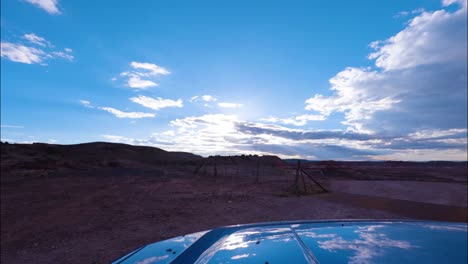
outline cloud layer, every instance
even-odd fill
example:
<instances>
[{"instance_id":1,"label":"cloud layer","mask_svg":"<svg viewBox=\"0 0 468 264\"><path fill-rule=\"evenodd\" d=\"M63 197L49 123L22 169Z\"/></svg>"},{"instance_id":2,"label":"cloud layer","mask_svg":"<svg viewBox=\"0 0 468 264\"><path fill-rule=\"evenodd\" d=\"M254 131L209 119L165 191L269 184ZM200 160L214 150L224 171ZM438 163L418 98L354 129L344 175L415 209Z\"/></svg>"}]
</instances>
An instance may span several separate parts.
<instances>
[{"instance_id":1,"label":"cloud layer","mask_svg":"<svg viewBox=\"0 0 468 264\"><path fill-rule=\"evenodd\" d=\"M422 10L417 11L404 29L388 39L371 43L372 52L367 56L375 63L374 67L347 67L330 79L331 96L316 94L305 100L305 110L313 112L285 118L271 117L255 121L243 120L237 116L214 113L176 119L170 122L170 130L155 133L144 139L127 138L120 135L107 135L106 139L140 145L151 145L171 150L184 150L204 155L254 153L272 154L287 158L363 160L382 160L387 159L423 161L428 160L466 160L467 154L467 18L466 1L453 1L446 0L443 5L458 5L454 12L443 9L430 12ZM321 130L309 128L296 128L315 122L327 122L327 118L337 112L345 114L342 123L348 127L344 130ZM177 101L163 102L161 98L149 100L141 96L130 99L155 110L164 105L175 105ZM207 96L194 96L188 101L215 102L222 108L239 108L242 104L217 101L217 97Z\"/></svg>"},{"instance_id":2,"label":"cloud layer","mask_svg":"<svg viewBox=\"0 0 468 264\"><path fill-rule=\"evenodd\" d=\"M277 155L288 158L297 157L312 159L377 160L391 157L400 159L421 160L462 160L466 159L466 129L444 130L434 130L395 136L381 135L347 131L341 131L294 129L283 126L245 121L241 120L235 115L213 114L189 117L173 120L170 124L173 129L160 133L155 133L145 139L136 139L115 135L119 142L141 145L151 145L170 150L181 150L194 152L202 155L260 153ZM112 141L112 137L107 139Z\"/></svg>"},{"instance_id":3,"label":"cloud layer","mask_svg":"<svg viewBox=\"0 0 468 264\"><path fill-rule=\"evenodd\" d=\"M283 157L297 157L314 159L377 160L389 159L404 160L466 160L467 154L467 24L466 1L445 1L444 4L458 4L458 10L451 12L443 9L432 12L422 11L409 21L405 29L385 40L370 43L374 50L368 58L375 61L375 68L348 67L330 79L332 95L328 96L317 94L305 101L305 109L314 113L284 118L272 117L256 122L241 120L237 115L208 114L171 120L171 130L161 133L154 133L146 139L118 138L120 142L157 146L172 150L184 150L204 155L223 154L260 153L279 155ZM315 121L324 121L335 112L343 113L346 130L324 130L291 128L287 126L302 126ZM219 107L240 107L242 104L218 102ZM193 97L191 101L199 100L210 101L199 97Z\"/></svg>"},{"instance_id":4,"label":"cloud layer","mask_svg":"<svg viewBox=\"0 0 468 264\"><path fill-rule=\"evenodd\" d=\"M417 10L398 14L407 17L413 16L401 31L385 39L375 41L369 44L371 50L366 57L374 64L370 67L348 66L330 78L330 94L310 94L310 98L304 98L305 103L303 112L290 115L274 116L258 120L248 120L236 115L226 115L219 112L248 112L248 105L207 94L184 99L194 111L187 116L170 121L166 129L138 139L108 133L104 136L107 140L140 145L151 145L171 150L182 150L204 155L223 154L272 154L284 157L298 157L312 159L380 160L384 159L431 160L437 159L466 160L467 150L467 59L467 0L443 0L441 9L433 11ZM120 118L135 119L156 117L155 112L168 107L179 112L185 102L177 97L170 99L145 95L144 90L158 86L162 78L171 74L168 69L153 63L127 60L130 62L115 79L140 93L125 96L124 100L135 103L134 107L145 107L146 111L121 110L106 106L95 106L85 99L78 102L90 112L110 113L109 118ZM74 60L73 50L69 48L57 49L48 39L29 32L14 41L1 41L1 57L14 62L44 65L52 59ZM24 0L52 14L61 14L57 0ZM337 113L343 114L342 124L347 128L342 130L316 129L316 124L326 128L329 117ZM200 110L199 104L208 107Z\"/></svg>"}]
</instances>

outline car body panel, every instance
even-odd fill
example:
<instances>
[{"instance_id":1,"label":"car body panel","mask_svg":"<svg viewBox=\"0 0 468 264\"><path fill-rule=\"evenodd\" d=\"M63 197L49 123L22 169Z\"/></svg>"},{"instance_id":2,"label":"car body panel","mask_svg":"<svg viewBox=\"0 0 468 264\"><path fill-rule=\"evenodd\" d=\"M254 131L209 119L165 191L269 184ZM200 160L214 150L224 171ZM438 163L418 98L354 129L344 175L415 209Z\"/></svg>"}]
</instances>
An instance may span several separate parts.
<instances>
[{"instance_id":1,"label":"car body panel","mask_svg":"<svg viewBox=\"0 0 468 264\"><path fill-rule=\"evenodd\" d=\"M199 232L190 234L150 244L135 250L128 254L113 262L114 263L149 263L156 264L171 263L178 255L191 245L202 236L208 232L208 231Z\"/></svg>"},{"instance_id":2,"label":"car body panel","mask_svg":"<svg viewBox=\"0 0 468 264\"><path fill-rule=\"evenodd\" d=\"M467 263L467 225L432 223L384 222L382 223L357 223L335 224L324 227L319 227L309 224L295 226L294 229L301 239L321 263L420 263Z\"/></svg>"},{"instance_id":3,"label":"car body panel","mask_svg":"<svg viewBox=\"0 0 468 264\"><path fill-rule=\"evenodd\" d=\"M467 227L466 223L432 222L428 221L360 220L332 220L328 221L309 221L277 222L230 226L192 234L151 244L141 248L115 261L114 263L136 263L140 264L155 263L277 263L431 263L467 263Z\"/></svg>"}]
</instances>

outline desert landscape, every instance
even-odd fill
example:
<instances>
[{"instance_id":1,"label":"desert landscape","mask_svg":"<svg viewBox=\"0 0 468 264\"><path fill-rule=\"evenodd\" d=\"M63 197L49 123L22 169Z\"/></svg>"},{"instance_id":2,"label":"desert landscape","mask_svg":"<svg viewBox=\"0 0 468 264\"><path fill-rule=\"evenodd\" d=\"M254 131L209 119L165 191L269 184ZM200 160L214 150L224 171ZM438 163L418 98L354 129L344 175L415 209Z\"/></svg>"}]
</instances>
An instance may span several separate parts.
<instances>
[{"instance_id":1,"label":"desert landscape","mask_svg":"<svg viewBox=\"0 0 468 264\"><path fill-rule=\"evenodd\" d=\"M168 152L157 148L98 142L75 145L31 144L1 144L1 263L108 263L142 245L177 236L227 225L270 221L318 219L419 219L467 222L467 162L355 162L283 160L277 157L248 155L224 157L204 157L182 152Z\"/></svg>"}]
</instances>

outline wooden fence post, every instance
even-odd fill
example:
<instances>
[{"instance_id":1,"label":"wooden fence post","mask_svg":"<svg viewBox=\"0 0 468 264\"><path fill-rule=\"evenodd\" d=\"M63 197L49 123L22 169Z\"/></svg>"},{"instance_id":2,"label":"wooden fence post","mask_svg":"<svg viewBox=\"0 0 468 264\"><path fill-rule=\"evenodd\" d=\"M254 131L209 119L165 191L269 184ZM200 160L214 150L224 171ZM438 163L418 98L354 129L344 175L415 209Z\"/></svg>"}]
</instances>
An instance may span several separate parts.
<instances>
[{"instance_id":1,"label":"wooden fence post","mask_svg":"<svg viewBox=\"0 0 468 264\"><path fill-rule=\"evenodd\" d=\"M300 166L300 160L298 160L297 165L296 171L295 186L295 190L296 194L299 194L300 193L299 188L299 180L300 168L301 164Z\"/></svg>"},{"instance_id":2,"label":"wooden fence post","mask_svg":"<svg viewBox=\"0 0 468 264\"><path fill-rule=\"evenodd\" d=\"M256 169L256 178L255 183L258 184L259 182L259 174L260 160L261 159L257 158Z\"/></svg>"},{"instance_id":3,"label":"wooden fence post","mask_svg":"<svg viewBox=\"0 0 468 264\"><path fill-rule=\"evenodd\" d=\"M218 172L217 169L217 160L215 155L214 160L214 177L217 177Z\"/></svg>"}]
</instances>

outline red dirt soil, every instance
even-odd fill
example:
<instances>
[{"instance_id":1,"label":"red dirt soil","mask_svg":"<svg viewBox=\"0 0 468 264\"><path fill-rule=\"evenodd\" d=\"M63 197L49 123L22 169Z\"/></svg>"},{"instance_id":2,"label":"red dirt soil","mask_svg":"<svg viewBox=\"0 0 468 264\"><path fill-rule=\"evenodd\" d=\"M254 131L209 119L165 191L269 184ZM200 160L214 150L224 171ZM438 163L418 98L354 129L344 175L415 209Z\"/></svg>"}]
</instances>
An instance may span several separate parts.
<instances>
[{"instance_id":1,"label":"red dirt soil","mask_svg":"<svg viewBox=\"0 0 468 264\"><path fill-rule=\"evenodd\" d=\"M228 165L217 165L218 175L214 178L212 166L205 173L194 174L195 168L208 160L186 153L169 154L172 159L164 160L166 153L159 150L148 150L143 159L139 157L136 147L101 143L97 145L85 145L86 150L72 149L81 155L75 160L68 147L21 145L2 146L1 207L1 263L107 263L143 245L176 236L226 225L284 220L364 218L371 219L425 219L466 221L466 204L440 203L444 195L438 197L437 203L394 199L404 197L392 194L381 196L365 193L341 192L335 189L334 181L351 180L348 184L365 182L355 177L365 175L378 181L378 168L361 164L345 164L339 170L322 176L314 174L332 192L297 196L290 192L294 179L294 172L285 173L263 159L260 168L260 184L254 184L255 172L255 162L249 162L250 157L243 157L235 167ZM457 195L466 196L466 162L436 169L425 167L431 173L424 174L424 166L416 165L414 181L428 181L432 184L443 183L441 193L449 183L463 188L454 187L450 191L459 190ZM380 170L385 170L385 180L391 179L391 171L405 170L409 175L414 164L404 164L388 170L388 164L382 163ZM47 167L36 168L42 164L34 159L49 160ZM113 156L99 152L104 148L110 148ZM184 157L183 161L177 161L177 155ZM158 159L149 158L158 152ZM454 176L447 179L447 173ZM397 175L395 180L403 180Z\"/></svg>"}]
</instances>

